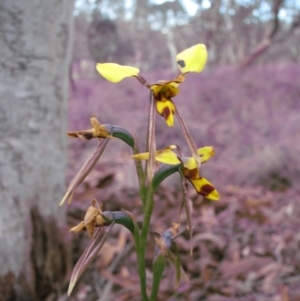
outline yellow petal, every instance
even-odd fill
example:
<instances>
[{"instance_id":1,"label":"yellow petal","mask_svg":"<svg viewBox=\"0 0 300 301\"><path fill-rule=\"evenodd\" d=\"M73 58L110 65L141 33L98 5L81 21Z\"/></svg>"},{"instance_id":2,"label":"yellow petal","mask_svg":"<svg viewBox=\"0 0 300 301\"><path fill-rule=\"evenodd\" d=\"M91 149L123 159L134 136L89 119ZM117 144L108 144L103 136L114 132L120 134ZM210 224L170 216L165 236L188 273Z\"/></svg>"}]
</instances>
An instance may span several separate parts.
<instances>
[{"instance_id":1,"label":"yellow petal","mask_svg":"<svg viewBox=\"0 0 300 301\"><path fill-rule=\"evenodd\" d=\"M175 106L171 100L168 100L164 101L156 101L156 108L158 113L164 117L168 126L174 126L174 122Z\"/></svg>"},{"instance_id":2,"label":"yellow petal","mask_svg":"<svg viewBox=\"0 0 300 301\"><path fill-rule=\"evenodd\" d=\"M177 156L173 151L169 149L164 149L166 150L158 151L156 153L156 161L166 164L175 165L180 164L180 162Z\"/></svg>"},{"instance_id":3,"label":"yellow petal","mask_svg":"<svg viewBox=\"0 0 300 301\"><path fill-rule=\"evenodd\" d=\"M103 138L112 138L111 134L109 133L105 127L106 126L101 125L101 124L95 116L92 116L90 119L91 124L94 130L94 137Z\"/></svg>"},{"instance_id":4,"label":"yellow petal","mask_svg":"<svg viewBox=\"0 0 300 301\"><path fill-rule=\"evenodd\" d=\"M96 226L101 226L107 224L107 222L101 215L97 215L96 220Z\"/></svg>"},{"instance_id":5,"label":"yellow petal","mask_svg":"<svg viewBox=\"0 0 300 301\"><path fill-rule=\"evenodd\" d=\"M99 213L98 209L92 206L91 206L87 209L84 219L85 225L86 225L96 220L96 217Z\"/></svg>"},{"instance_id":6,"label":"yellow petal","mask_svg":"<svg viewBox=\"0 0 300 301\"><path fill-rule=\"evenodd\" d=\"M157 151L155 157L156 161L166 164L173 165L181 164L176 154L170 149L163 149L165 150L161 150ZM148 153L143 153L137 154L132 156L133 159L148 160L149 158L149 153L147 152Z\"/></svg>"},{"instance_id":7,"label":"yellow petal","mask_svg":"<svg viewBox=\"0 0 300 301\"><path fill-rule=\"evenodd\" d=\"M83 231L85 229L85 225L84 221L81 221L78 225L71 228L70 231L70 232L74 232L75 233Z\"/></svg>"},{"instance_id":8,"label":"yellow petal","mask_svg":"<svg viewBox=\"0 0 300 301\"><path fill-rule=\"evenodd\" d=\"M190 170L197 169L198 167L196 160L192 157L183 157L182 160L184 167Z\"/></svg>"},{"instance_id":9,"label":"yellow petal","mask_svg":"<svg viewBox=\"0 0 300 301\"><path fill-rule=\"evenodd\" d=\"M96 68L99 73L105 78L110 81L114 83L120 82L121 81L125 78L133 76L137 76L139 72L139 69L134 67L128 66L123 66L118 64L112 63L97 63Z\"/></svg>"},{"instance_id":10,"label":"yellow petal","mask_svg":"<svg viewBox=\"0 0 300 301\"><path fill-rule=\"evenodd\" d=\"M219 200L219 195L217 191L211 183L206 179L202 177L198 177L200 178L194 180L192 179L188 179L193 185L196 190L198 194L202 195L206 198L210 200L215 201Z\"/></svg>"},{"instance_id":11,"label":"yellow petal","mask_svg":"<svg viewBox=\"0 0 300 301\"><path fill-rule=\"evenodd\" d=\"M131 156L131 158L139 160L148 160L149 158L149 152L144 152L146 153L142 153L136 154Z\"/></svg>"},{"instance_id":12,"label":"yellow petal","mask_svg":"<svg viewBox=\"0 0 300 301\"><path fill-rule=\"evenodd\" d=\"M198 72L198 73L202 71L206 63L207 59L207 53L206 46L203 44L197 44L177 54L176 59L179 68L182 73L193 72Z\"/></svg>"},{"instance_id":13,"label":"yellow petal","mask_svg":"<svg viewBox=\"0 0 300 301\"><path fill-rule=\"evenodd\" d=\"M212 157L213 157L215 152L213 147L211 146L205 146L207 147L203 147L198 149L198 153L201 159L201 163L203 163L207 161Z\"/></svg>"}]
</instances>

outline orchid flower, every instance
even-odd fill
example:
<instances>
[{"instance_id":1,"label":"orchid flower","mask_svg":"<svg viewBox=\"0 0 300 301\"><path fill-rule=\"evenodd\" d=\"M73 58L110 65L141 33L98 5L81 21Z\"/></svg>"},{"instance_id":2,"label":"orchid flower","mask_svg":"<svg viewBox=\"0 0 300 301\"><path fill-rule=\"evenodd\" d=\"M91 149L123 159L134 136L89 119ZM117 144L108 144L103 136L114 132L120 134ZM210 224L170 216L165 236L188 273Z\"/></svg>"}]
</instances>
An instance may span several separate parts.
<instances>
[{"instance_id":1,"label":"orchid flower","mask_svg":"<svg viewBox=\"0 0 300 301\"><path fill-rule=\"evenodd\" d=\"M102 211L102 204L98 204L97 200L93 200L91 205L87 210L83 221L82 221L76 226L71 228L69 232L77 233L83 231L87 231L90 238L90 242L76 264L73 270L68 290L68 295L69 297L75 285L82 274L90 264L97 255L104 244L114 224L119 224L125 226L128 230L132 232L137 231L137 226L130 213L123 211Z\"/></svg>"},{"instance_id":2,"label":"orchid flower","mask_svg":"<svg viewBox=\"0 0 300 301\"><path fill-rule=\"evenodd\" d=\"M85 141L85 140L89 140L93 138L112 138L110 131L110 129L108 125L102 125L95 116L91 116L90 120L92 128L87 130L76 131L72 132L68 132L67 135L72 138L77 138L77 137Z\"/></svg>"},{"instance_id":3,"label":"orchid flower","mask_svg":"<svg viewBox=\"0 0 300 301\"><path fill-rule=\"evenodd\" d=\"M202 195L207 199L215 201L219 200L219 195L217 191L214 187L208 180L203 177L199 175L197 161L192 157L186 157L177 155L174 150L179 148L175 145L171 145L162 150L156 151L155 156L155 160L162 163L172 165L181 165L182 169L182 173L185 178L193 185L198 194ZM208 160L214 155L214 149L211 145L198 149L198 154L201 160L201 164L205 163ZM149 153L141 153L132 156L133 159L144 160L149 160Z\"/></svg>"},{"instance_id":4,"label":"orchid flower","mask_svg":"<svg viewBox=\"0 0 300 301\"><path fill-rule=\"evenodd\" d=\"M108 80L114 83L119 82L128 77L135 77L145 86L151 90L156 101L156 109L159 114L164 117L168 126L174 126L174 116L176 109L175 105L172 100L179 92L179 84L184 81L186 74L190 72L196 72L198 73L202 71L207 61L207 51L205 45L201 44L197 44L177 54L176 59L180 72L176 78L172 80L160 80L153 84L149 84L140 74L140 69L133 67L120 65L113 63L97 63L96 68L101 75Z\"/></svg>"}]
</instances>

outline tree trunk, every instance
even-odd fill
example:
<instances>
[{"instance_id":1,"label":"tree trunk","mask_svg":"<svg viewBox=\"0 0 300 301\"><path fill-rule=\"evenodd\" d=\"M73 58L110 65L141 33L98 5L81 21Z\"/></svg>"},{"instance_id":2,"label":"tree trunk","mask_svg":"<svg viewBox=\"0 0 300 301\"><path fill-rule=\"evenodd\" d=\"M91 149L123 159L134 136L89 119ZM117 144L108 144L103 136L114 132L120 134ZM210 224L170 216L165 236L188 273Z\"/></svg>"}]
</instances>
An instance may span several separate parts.
<instances>
[{"instance_id":1,"label":"tree trunk","mask_svg":"<svg viewBox=\"0 0 300 301\"><path fill-rule=\"evenodd\" d=\"M66 272L66 251L61 230L65 222L65 211L57 206L64 192L66 161L66 117L68 88L68 69L70 54L73 5L72 0L42 0L38 1L28 0L2 0L0 4L0 207L0 300L42 300L52 292Z\"/></svg>"}]
</instances>

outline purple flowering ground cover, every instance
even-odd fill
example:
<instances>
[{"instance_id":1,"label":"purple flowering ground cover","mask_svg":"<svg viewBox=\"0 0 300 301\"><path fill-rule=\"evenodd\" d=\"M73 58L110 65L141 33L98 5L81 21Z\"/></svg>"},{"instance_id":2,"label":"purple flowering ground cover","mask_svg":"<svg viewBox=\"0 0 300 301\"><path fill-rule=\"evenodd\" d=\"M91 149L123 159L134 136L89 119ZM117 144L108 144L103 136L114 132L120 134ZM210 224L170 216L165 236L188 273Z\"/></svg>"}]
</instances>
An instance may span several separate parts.
<instances>
[{"instance_id":1,"label":"purple flowering ground cover","mask_svg":"<svg viewBox=\"0 0 300 301\"><path fill-rule=\"evenodd\" d=\"M207 69L201 74L189 74L181 87L181 92L174 100L198 146L213 145L216 151L215 157L202 167L202 173L214 184L221 194L220 201L212 204L205 201L190 189L189 193L193 203L194 253L189 255L190 243L187 233L177 238L182 265L191 281L181 282L177 291L173 293L173 267L168 264L161 287L160 300L206 300L210 301L245 300L263 300L285 301L300 300L300 206L299 191L300 169L300 64L259 66L242 71L231 68ZM149 91L133 78L127 79L118 84L111 84L100 77L77 79L72 90L69 105L69 130L75 130L89 128L89 117L92 113L103 123L117 124L129 129L139 140L141 148L145 145ZM128 209L139 219L140 213L137 188L137 180L129 149L119 141L115 140L109 143L107 150L85 182L79 187L69 211L70 223L73 227L77 219L81 219L93 196L97 195L98 201L103 203L106 210ZM75 290L73 298L78 301L80 296L85 295L85 300L99 300L97 296L105 292L113 295L113 300L139 300L139 287L132 241L127 232L114 232L94 266L89 269ZM174 176L166 180L158 191L152 224L154 231L161 232L168 228L173 217L177 215L181 197L179 177ZM158 149L171 144L178 144L189 155L178 121L173 128L167 128L162 117L158 116L156 131ZM96 145L95 141L85 142L70 139L69 150L69 175L74 173ZM161 79L171 79L177 75L169 71L158 71L142 75L151 82ZM155 239L150 238L147 265L151 266ZM81 239L83 249L86 242L82 235L74 239ZM76 248L75 257L83 251Z\"/></svg>"}]
</instances>

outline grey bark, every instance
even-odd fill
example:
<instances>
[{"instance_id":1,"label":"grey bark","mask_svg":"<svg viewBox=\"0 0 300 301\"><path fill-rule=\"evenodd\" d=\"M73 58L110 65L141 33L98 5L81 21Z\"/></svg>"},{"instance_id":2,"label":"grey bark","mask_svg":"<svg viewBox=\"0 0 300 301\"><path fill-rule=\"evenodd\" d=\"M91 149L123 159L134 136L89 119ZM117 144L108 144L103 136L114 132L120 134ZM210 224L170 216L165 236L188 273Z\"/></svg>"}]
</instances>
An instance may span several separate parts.
<instances>
[{"instance_id":1,"label":"grey bark","mask_svg":"<svg viewBox=\"0 0 300 301\"><path fill-rule=\"evenodd\" d=\"M32 254L33 237L32 214L33 207L42 219L56 220L60 225L64 224L64 211L57 206L64 192L66 161L66 110L68 91L68 72L71 42L73 1L69 0L2 0L0 4L0 209L0 277L10 272L17 278L21 273L26 277L32 277L32 264L29 259Z\"/></svg>"}]
</instances>

